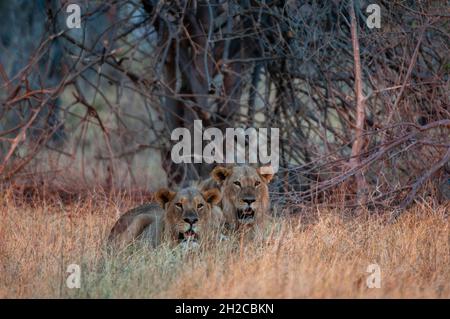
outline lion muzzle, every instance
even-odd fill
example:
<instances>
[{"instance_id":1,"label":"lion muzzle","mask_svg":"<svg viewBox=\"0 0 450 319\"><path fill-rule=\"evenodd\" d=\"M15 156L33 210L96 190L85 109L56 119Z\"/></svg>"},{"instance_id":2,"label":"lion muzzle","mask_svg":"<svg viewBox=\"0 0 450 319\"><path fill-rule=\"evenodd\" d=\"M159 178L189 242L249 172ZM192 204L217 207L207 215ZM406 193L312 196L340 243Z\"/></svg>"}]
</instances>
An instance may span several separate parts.
<instances>
[{"instance_id":1,"label":"lion muzzle","mask_svg":"<svg viewBox=\"0 0 450 319\"><path fill-rule=\"evenodd\" d=\"M239 223L244 224L249 224L254 222L255 220L255 212L254 208L249 205L243 209L237 209L236 216Z\"/></svg>"}]
</instances>

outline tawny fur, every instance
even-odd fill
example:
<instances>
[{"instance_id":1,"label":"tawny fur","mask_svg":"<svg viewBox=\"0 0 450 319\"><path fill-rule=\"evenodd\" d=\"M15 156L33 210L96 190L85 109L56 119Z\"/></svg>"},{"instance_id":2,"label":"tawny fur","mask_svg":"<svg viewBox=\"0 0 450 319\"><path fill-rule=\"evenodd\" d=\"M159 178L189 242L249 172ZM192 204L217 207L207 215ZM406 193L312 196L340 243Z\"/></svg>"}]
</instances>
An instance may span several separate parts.
<instances>
[{"instance_id":1,"label":"tawny fur","mask_svg":"<svg viewBox=\"0 0 450 319\"><path fill-rule=\"evenodd\" d=\"M270 209L270 201L268 188L268 184L273 177L273 173L268 173L260 168L255 168L249 165L238 165L234 166L217 166L211 173L212 180L207 180L204 185L210 185L214 183L219 183L222 195L221 207L223 211L225 221L229 229L233 230L246 229L262 229L265 223L270 217L269 213ZM238 218L238 211L247 209L250 206L254 215L250 222L244 222ZM254 202L249 205L244 201L250 198L254 199Z\"/></svg>"},{"instance_id":2,"label":"tawny fur","mask_svg":"<svg viewBox=\"0 0 450 319\"><path fill-rule=\"evenodd\" d=\"M111 245L123 247L138 239L143 239L150 243L152 247L156 247L164 241L169 241L170 244L175 244L179 242L179 236L185 231L186 227L192 227L185 221L188 216L195 216L198 220L193 227L197 230L195 234L201 236L214 228L219 228L223 218L221 211L217 212L214 208L221 199L220 191L214 188L201 191L198 187L192 186L176 192L163 188L157 192L156 197L159 204L153 203L142 205L127 212L120 217L111 230L108 241Z\"/></svg>"},{"instance_id":3,"label":"tawny fur","mask_svg":"<svg viewBox=\"0 0 450 319\"><path fill-rule=\"evenodd\" d=\"M107 241L111 244L127 245L140 236L149 241L154 247L160 244L162 224L162 222L164 215L164 211L159 204L153 203L149 204L145 204L137 207L127 212L120 217L111 230ZM145 230L144 236L142 236L144 231Z\"/></svg>"}]
</instances>

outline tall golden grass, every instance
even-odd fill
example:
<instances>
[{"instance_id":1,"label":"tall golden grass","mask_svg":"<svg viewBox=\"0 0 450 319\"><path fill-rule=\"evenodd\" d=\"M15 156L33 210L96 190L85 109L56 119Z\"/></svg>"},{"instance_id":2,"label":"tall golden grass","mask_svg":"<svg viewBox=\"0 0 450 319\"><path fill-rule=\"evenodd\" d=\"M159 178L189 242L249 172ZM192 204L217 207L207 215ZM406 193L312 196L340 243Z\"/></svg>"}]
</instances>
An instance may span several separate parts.
<instances>
[{"instance_id":1,"label":"tall golden grass","mask_svg":"<svg viewBox=\"0 0 450 319\"><path fill-rule=\"evenodd\" d=\"M80 200L68 204L40 200L27 203L13 195L11 190L4 190L0 196L0 297L5 298L406 298L450 298L450 227L445 207L432 207L426 202L416 204L395 223L389 224L381 217L366 215L344 220L341 210L310 208L317 214L314 222L305 223L296 216L275 219L268 236L262 240L244 243L235 237L188 254L163 246L153 251L140 244L116 254L106 253L105 238L120 212L139 203L124 195L112 198L94 193ZM67 268L71 263L81 266L81 288L69 289L66 284ZM381 288L367 288L367 278L372 274L367 271L369 264L377 264L381 271Z\"/></svg>"}]
</instances>

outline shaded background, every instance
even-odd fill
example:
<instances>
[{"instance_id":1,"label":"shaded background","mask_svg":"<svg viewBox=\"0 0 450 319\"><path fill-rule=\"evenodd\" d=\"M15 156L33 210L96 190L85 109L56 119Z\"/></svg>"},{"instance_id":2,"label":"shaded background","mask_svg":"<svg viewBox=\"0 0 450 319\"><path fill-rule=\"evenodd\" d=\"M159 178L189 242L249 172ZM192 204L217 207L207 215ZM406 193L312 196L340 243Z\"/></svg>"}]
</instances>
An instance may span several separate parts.
<instances>
[{"instance_id":1,"label":"shaded background","mask_svg":"<svg viewBox=\"0 0 450 319\"><path fill-rule=\"evenodd\" d=\"M202 119L204 127L280 127L280 171L271 187L273 202L293 208L310 201L351 206L362 203L374 207L404 207L433 190L439 190L433 200L441 201L449 198L450 120L449 72L450 68L450 15L448 1L95 1L0 1L0 171L2 184L73 189L100 187L104 189L144 189L152 191L161 186L205 177L211 168L207 165L174 165L170 158L170 132L177 127L192 128L194 119ZM81 29L68 29L66 7L70 3L80 4L82 14ZM368 29L366 8L371 2L381 6L381 28Z\"/></svg>"}]
</instances>

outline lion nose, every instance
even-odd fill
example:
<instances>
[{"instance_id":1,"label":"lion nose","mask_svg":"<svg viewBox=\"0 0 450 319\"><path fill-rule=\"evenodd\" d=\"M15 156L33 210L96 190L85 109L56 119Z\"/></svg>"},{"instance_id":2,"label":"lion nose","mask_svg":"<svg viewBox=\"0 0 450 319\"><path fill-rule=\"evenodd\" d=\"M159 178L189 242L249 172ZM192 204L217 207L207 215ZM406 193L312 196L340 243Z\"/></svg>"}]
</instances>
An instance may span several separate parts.
<instances>
[{"instance_id":1,"label":"lion nose","mask_svg":"<svg viewBox=\"0 0 450 319\"><path fill-rule=\"evenodd\" d=\"M255 202L255 199L253 198L245 198L242 200L250 206L253 202Z\"/></svg>"},{"instance_id":2,"label":"lion nose","mask_svg":"<svg viewBox=\"0 0 450 319\"><path fill-rule=\"evenodd\" d=\"M189 217L184 218L184 220L185 222L190 224L192 225L196 223L197 223L198 219L197 217L193 216Z\"/></svg>"}]
</instances>

